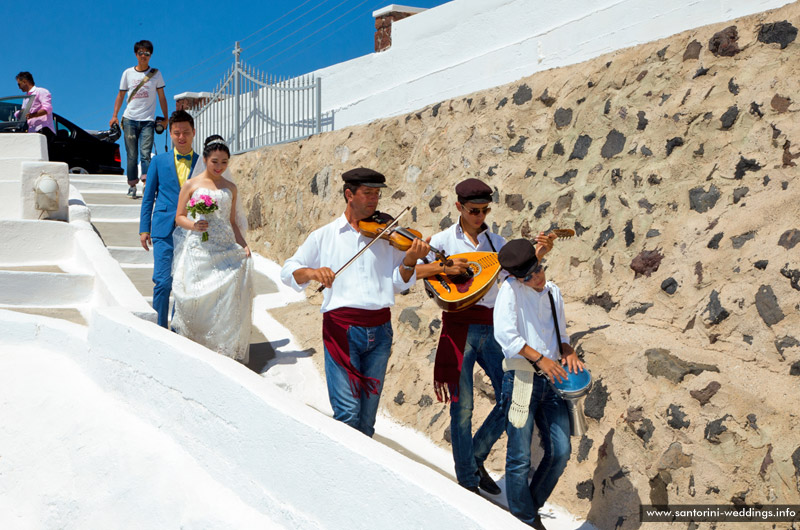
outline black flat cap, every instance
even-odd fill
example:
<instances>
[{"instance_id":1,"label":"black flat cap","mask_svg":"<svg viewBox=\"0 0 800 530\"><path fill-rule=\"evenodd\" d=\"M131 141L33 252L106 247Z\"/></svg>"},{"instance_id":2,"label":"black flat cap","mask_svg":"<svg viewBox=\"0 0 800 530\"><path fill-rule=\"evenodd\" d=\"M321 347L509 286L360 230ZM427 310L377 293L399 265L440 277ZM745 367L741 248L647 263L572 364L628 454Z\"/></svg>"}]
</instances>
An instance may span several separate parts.
<instances>
[{"instance_id":1,"label":"black flat cap","mask_svg":"<svg viewBox=\"0 0 800 530\"><path fill-rule=\"evenodd\" d=\"M480 204L492 202L492 189L486 184L480 180L475 178L469 178L456 185L455 190L458 197L458 202L462 204L469 202Z\"/></svg>"},{"instance_id":2,"label":"black flat cap","mask_svg":"<svg viewBox=\"0 0 800 530\"><path fill-rule=\"evenodd\" d=\"M527 239L516 239L506 243L501 249L498 254L498 260L502 268L517 278L523 278L539 263L535 253L535 246Z\"/></svg>"},{"instance_id":3,"label":"black flat cap","mask_svg":"<svg viewBox=\"0 0 800 530\"><path fill-rule=\"evenodd\" d=\"M384 175L376 171L363 167L352 169L342 174L342 178L345 183L378 188L386 187L385 183L386 179Z\"/></svg>"}]
</instances>

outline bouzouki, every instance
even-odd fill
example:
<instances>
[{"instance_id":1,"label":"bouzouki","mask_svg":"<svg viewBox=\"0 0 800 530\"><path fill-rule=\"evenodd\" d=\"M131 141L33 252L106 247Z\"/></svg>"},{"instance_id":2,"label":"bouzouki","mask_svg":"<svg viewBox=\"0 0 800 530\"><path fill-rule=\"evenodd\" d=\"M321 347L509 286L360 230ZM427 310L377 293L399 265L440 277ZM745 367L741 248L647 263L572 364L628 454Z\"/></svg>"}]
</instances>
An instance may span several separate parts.
<instances>
[{"instance_id":1,"label":"bouzouki","mask_svg":"<svg viewBox=\"0 0 800 530\"><path fill-rule=\"evenodd\" d=\"M423 280L426 292L437 304L443 310L449 312L456 312L464 310L475 304L489 291L496 281L501 269L496 252L470 252L448 256L449 259L465 258L468 262L467 272L459 275L437 274ZM568 238L575 235L575 231L571 229L556 229L551 231L559 238Z\"/></svg>"}]
</instances>

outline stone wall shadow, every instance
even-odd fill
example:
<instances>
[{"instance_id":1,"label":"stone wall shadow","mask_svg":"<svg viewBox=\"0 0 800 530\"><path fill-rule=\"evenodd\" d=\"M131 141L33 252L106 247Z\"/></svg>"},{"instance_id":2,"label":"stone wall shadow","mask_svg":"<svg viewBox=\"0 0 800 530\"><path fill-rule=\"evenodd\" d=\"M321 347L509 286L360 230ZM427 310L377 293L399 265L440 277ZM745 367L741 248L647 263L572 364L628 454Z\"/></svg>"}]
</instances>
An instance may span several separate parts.
<instances>
[{"instance_id":1,"label":"stone wall shadow","mask_svg":"<svg viewBox=\"0 0 800 530\"><path fill-rule=\"evenodd\" d=\"M598 449L597 465L591 483L590 510L585 519L600 529L617 530L624 530L637 529L641 527L639 511L641 503L641 499L637 490L628 477L630 472L619 459L615 452L613 440L615 432L613 427L606 435L603 443Z\"/></svg>"}]
</instances>

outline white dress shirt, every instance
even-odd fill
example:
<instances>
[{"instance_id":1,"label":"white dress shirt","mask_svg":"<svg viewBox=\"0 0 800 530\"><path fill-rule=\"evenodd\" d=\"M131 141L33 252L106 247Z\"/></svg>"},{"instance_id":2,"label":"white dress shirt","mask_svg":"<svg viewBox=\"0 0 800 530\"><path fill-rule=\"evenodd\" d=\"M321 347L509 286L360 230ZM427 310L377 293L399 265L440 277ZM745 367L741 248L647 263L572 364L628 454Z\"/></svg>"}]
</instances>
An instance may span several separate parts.
<instances>
[{"instance_id":1,"label":"white dress shirt","mask_svg":"<svg viewBox=\"0 0 800 530\"><path fill-rule=\"evenodd\" d=\"M399 268L406 254L390 246L388 242L381 240L373 245L333 281L332 288L323 290L324 296L321 313L344 307L373 310L394 306L394 294L410 288L416 282L416 273L412 274L408 282L403 281ZM343 215L332 222L312 232L292 257L287 260L281 270L281 281L299 292L309 284L298 285L292 274L299 269L328 267L335 272L346 263L360 250L372 241L355 230Z\"/></svg>"},{"instance_id":2,"label":"white dress shirt","mask_svg":"<svg viewBox=\"0 0 800 530\"><path fill-rule=\"evenodd\" d=\"M506 358L524 358L519 353L526 344L550 359L556 361L560 360L560 355L548 291L552 292L555 303L562 343L569 344L569 337L566 332L563 300L559 288L552 282L547 281L541 293L514 278L510 277L500 287L494 309L494 335Z\"/></svg>"},{"instance_id":3,"label":"white dress shirt","mask_svg":"<svg viewBox=\"0 0 800 530\"><path fill-rule=\"evenodd\" d=\"M460 222L456 223L445 230L436 234L431 237L430 246L443 251L447 256L470 252L498 252L506 242L502 236L490 232L488 227L477 235L478 245L474 245L462 228ZM498 284L493 284L491 288L477 304L489 308L493 308L498 292ZM438 259L432 252L427 257L430 263ZM501 279L507 273L501 272ZM422 260L418 260L418 264L423 264Z\"/></svg>"}]
</instances>

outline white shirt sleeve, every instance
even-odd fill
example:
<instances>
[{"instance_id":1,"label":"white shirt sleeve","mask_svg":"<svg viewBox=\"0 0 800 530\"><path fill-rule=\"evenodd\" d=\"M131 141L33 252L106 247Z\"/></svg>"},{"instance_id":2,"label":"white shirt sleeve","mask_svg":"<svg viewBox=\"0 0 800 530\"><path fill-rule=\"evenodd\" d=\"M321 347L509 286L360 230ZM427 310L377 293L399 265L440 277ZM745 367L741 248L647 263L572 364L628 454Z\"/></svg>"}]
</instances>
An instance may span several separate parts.
<instances>
[{"instance_id":1,"label":"white shirt sleeve","mask_svg":"<svg viewBox=\"0 0 800 530\"><path fill-rule=\"evenodd\" d=\"M403 281L400 270L400 268L405 257L405 252L394 249L394 269L392 273L392 280L395 293L399 293L412 287L416 281L416 271L413 272L408 282Z\"/></svg>"},{"instance_id":2,"label":"white shirt sleeve","mask_svg":"<svg viewBox=\"0 0 800 530\"><path fill-rule=\"evenodd\" d=\"M516 295L507 280L500 288L494 307L493 319L494 323L494 335L496 340L501 347L505 358L520 357L519 353L524 347L526 343L519 328Z\"/></svg>"},{"instance_id":3,"label":"white shirt sleeve","mask_svg":"<svg viewBox=\"0 0 800 530\"><path fill-rule=\"evenodd\" d=\"M310 268L315 269L320 267L320 246L318 240L318 230L310 234L306 240L297 250L293 256L286 260L281 270L280 276L283 283L299 292L305 289L310 282L302 284L298 284L293 275L294 272L302 268Z\"/></svg>"}]
</instances>

